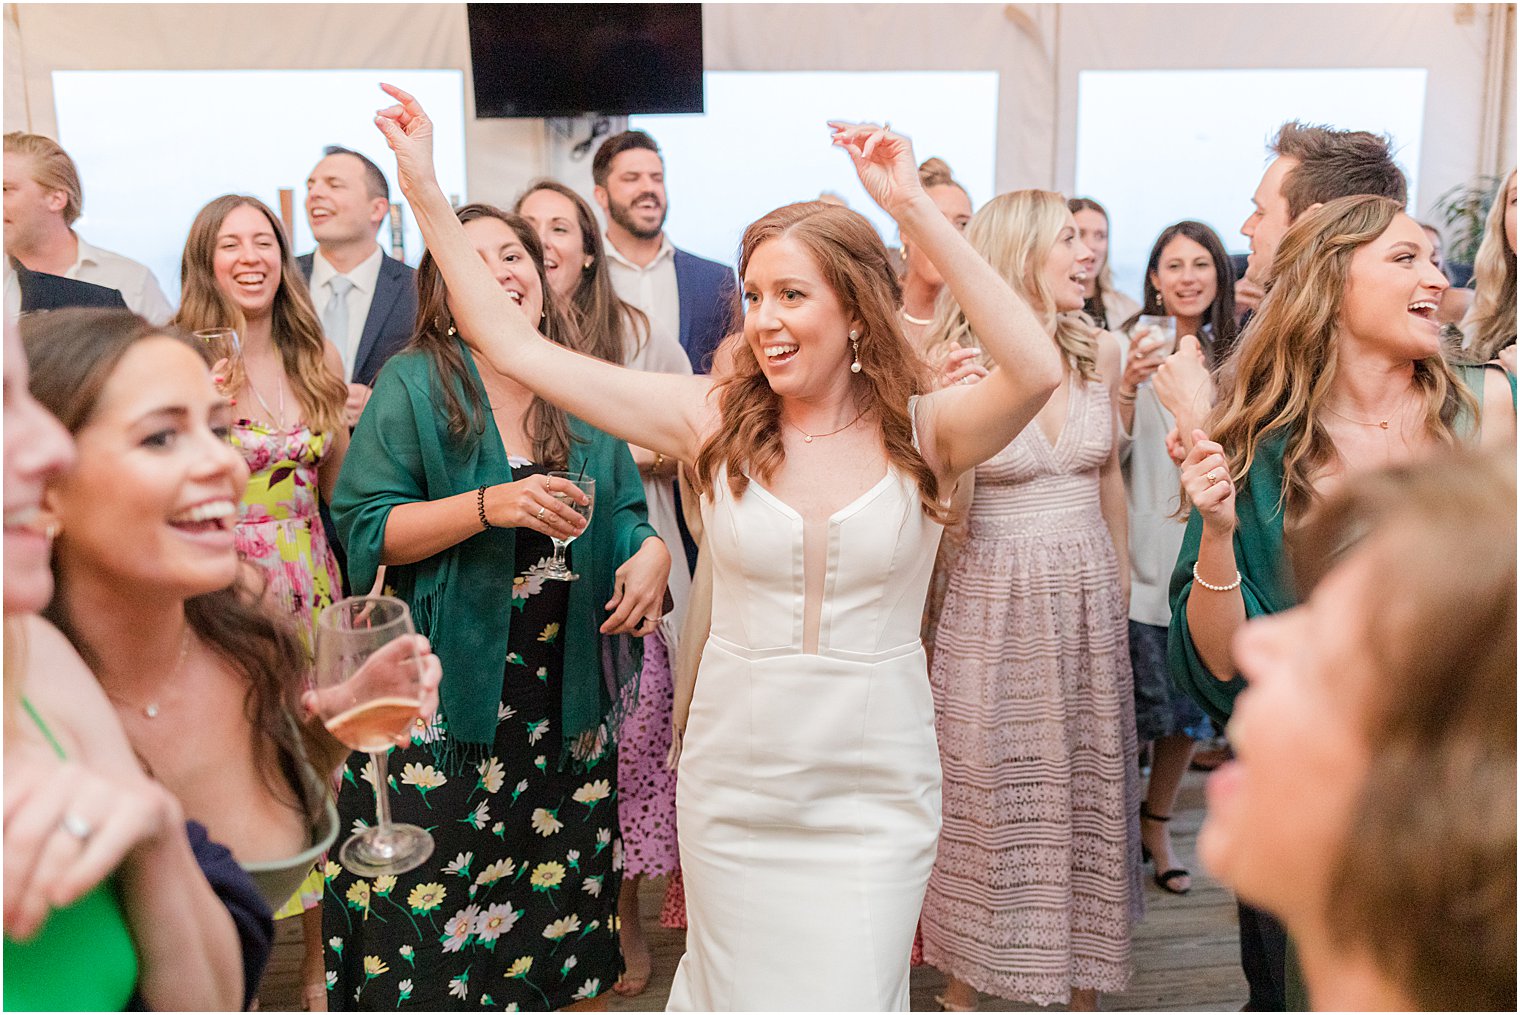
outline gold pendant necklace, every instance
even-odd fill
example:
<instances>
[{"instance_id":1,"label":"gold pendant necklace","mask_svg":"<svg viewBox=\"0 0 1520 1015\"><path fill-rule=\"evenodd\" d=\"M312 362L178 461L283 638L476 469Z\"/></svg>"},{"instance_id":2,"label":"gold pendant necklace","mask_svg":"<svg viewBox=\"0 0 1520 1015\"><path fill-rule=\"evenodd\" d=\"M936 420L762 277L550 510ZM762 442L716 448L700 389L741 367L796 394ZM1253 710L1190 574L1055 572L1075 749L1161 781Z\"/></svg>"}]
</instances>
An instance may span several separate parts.
<instances>
[{"instance_id":1,"label":"gold pendant necklace","mask_svg":"<svg viewBox=\"0 0 1520 1015\"><path fill-rule=\"evenodd\" d=\"M818 434L811 434L787 420L782 420L803 435L804 443L811 443L816 439L832 436L851 427L863 417L863 408L850 422L834 431Z\"/></svg>"}]
</instances>

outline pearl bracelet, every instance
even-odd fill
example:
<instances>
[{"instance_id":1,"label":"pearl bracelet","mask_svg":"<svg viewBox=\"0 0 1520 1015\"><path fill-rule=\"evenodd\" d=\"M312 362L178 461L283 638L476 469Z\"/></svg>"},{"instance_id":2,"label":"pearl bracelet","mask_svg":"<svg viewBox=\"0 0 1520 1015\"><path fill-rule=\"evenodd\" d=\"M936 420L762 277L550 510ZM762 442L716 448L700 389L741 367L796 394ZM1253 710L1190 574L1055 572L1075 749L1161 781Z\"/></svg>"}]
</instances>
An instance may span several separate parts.
<instances>
[{"instance_id":1,"label":"pearl bracelet","mask_svg":"<svg viewBox=\"0 0 1520 1015\"><path fill-rule=\"evenodd\" d=\"M1228 592L1236 589L1242 584L1242 576L1238 569L1232 583L1225 585L1214 585L1202 579L1198 572L1198 566L1196 560L1193 565L1192 572L1195 583L1213 592Z\"/></svg>"}]
</instances>

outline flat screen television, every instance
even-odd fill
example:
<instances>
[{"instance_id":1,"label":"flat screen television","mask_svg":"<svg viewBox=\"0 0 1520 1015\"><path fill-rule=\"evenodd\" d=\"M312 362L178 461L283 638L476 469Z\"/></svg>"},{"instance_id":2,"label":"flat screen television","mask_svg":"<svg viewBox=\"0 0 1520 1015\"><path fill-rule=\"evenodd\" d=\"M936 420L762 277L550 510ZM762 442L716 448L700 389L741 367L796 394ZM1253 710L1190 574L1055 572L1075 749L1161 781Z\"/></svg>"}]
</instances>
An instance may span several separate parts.
<instances>
[{"instance_id":1,"label":"flat screen television","mask_svg":"<svg viewBox=\"0 0 1520 1015\"><path fill-rule=\"evenodd\" d=\"M530 3L468 3L467 8L477 118L564 117L591 114L614 115L703 112L701 4L695 3L609 4Z\"/></svg>"}]
</instances>

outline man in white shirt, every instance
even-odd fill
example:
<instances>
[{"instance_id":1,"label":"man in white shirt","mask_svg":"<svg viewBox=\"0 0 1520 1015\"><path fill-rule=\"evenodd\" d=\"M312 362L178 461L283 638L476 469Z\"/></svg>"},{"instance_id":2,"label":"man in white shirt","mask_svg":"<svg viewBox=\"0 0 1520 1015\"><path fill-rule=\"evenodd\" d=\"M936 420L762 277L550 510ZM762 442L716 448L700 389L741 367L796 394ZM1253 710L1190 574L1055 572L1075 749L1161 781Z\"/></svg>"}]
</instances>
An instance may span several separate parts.
<instances>
[{"instance_id":1,"label":"man in white shirt","mask_svg":"<svg viewBox=\"0 0 1520 1015\"><path fill-rule=\"evenodd\" d=\"M606 237L610 276L618 296L647 314L654 337L674 338L685 351L695 373L708 372L716 346L736 326L735 283L731 268L676 248L662 231L667 209L663 160L653 139L643 131L631 130L607 138L593 157L594 195L608 219Z\"/></svg>"},{"instance_id":2,"label":"man in white shirt","mask_svg":"<svg viewBox=\"0 0 1520 1015\"><path fill-rule=\"evenodd\" d=\"M3 207L5 252L31 271L69 278L120 291L128 308L158 326L168 321L174 312L152 272L144 265L123 256L88 244L71 229L82 212L82 191L75 163L56 142L43 136L16 131L4 135Z\"/></svg>"},{"instance_id":3,"label":"man in white shirt","mask_svg":"<svg viewBox=\"0 0 1520 1015\"><path fill-rule=\"evenodd\" d=\"M375 237L389 209L389 187L383 173L370 159L350 149L330 145L307 181L306 212L318 249L296 260L307 281L326 336L342 354L349 390L346 413L350 427L356 424L368 400L375 377L384 361L406 344L414 328L417 302L414 270L384 254Z\"/></svg>"}]
</instances>

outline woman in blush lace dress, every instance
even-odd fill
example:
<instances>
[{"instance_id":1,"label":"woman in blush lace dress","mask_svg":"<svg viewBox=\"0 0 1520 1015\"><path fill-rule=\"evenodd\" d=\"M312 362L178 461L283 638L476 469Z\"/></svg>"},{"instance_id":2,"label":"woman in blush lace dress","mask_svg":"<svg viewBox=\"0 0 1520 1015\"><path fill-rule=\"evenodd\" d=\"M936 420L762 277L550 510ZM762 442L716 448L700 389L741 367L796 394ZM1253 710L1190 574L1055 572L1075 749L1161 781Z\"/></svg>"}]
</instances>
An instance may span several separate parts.
<instances>
[{"instance_id":1,"label":"woman in blush lace dress","mask_svg":"<svg viewBox=\"0 0 1520 1015\"><path fill-rule=\"evenodd\" d=\"M1095 1008L1098 991L1121 991L1129 980L1130 927L1140 913L1137 764L1131 676L1126 637L1127 525L1115 440L1115 415L1105 378L1118 377L1118 348L1077 316L1093 259L1060 195L1032 190L1000 195L976 213L966 237L1036 309L1061 352L1066 379L1029 427L977 471L966 540L951 567L931 668L944 782L944 828L921 923L925 959L950 978L942 1004L948 1010L974 1009L978 990L1029 1003ZM952 304L936 315L935 336L944 344L979 347L979 328Z\"/></svg>"}]
</instances>

